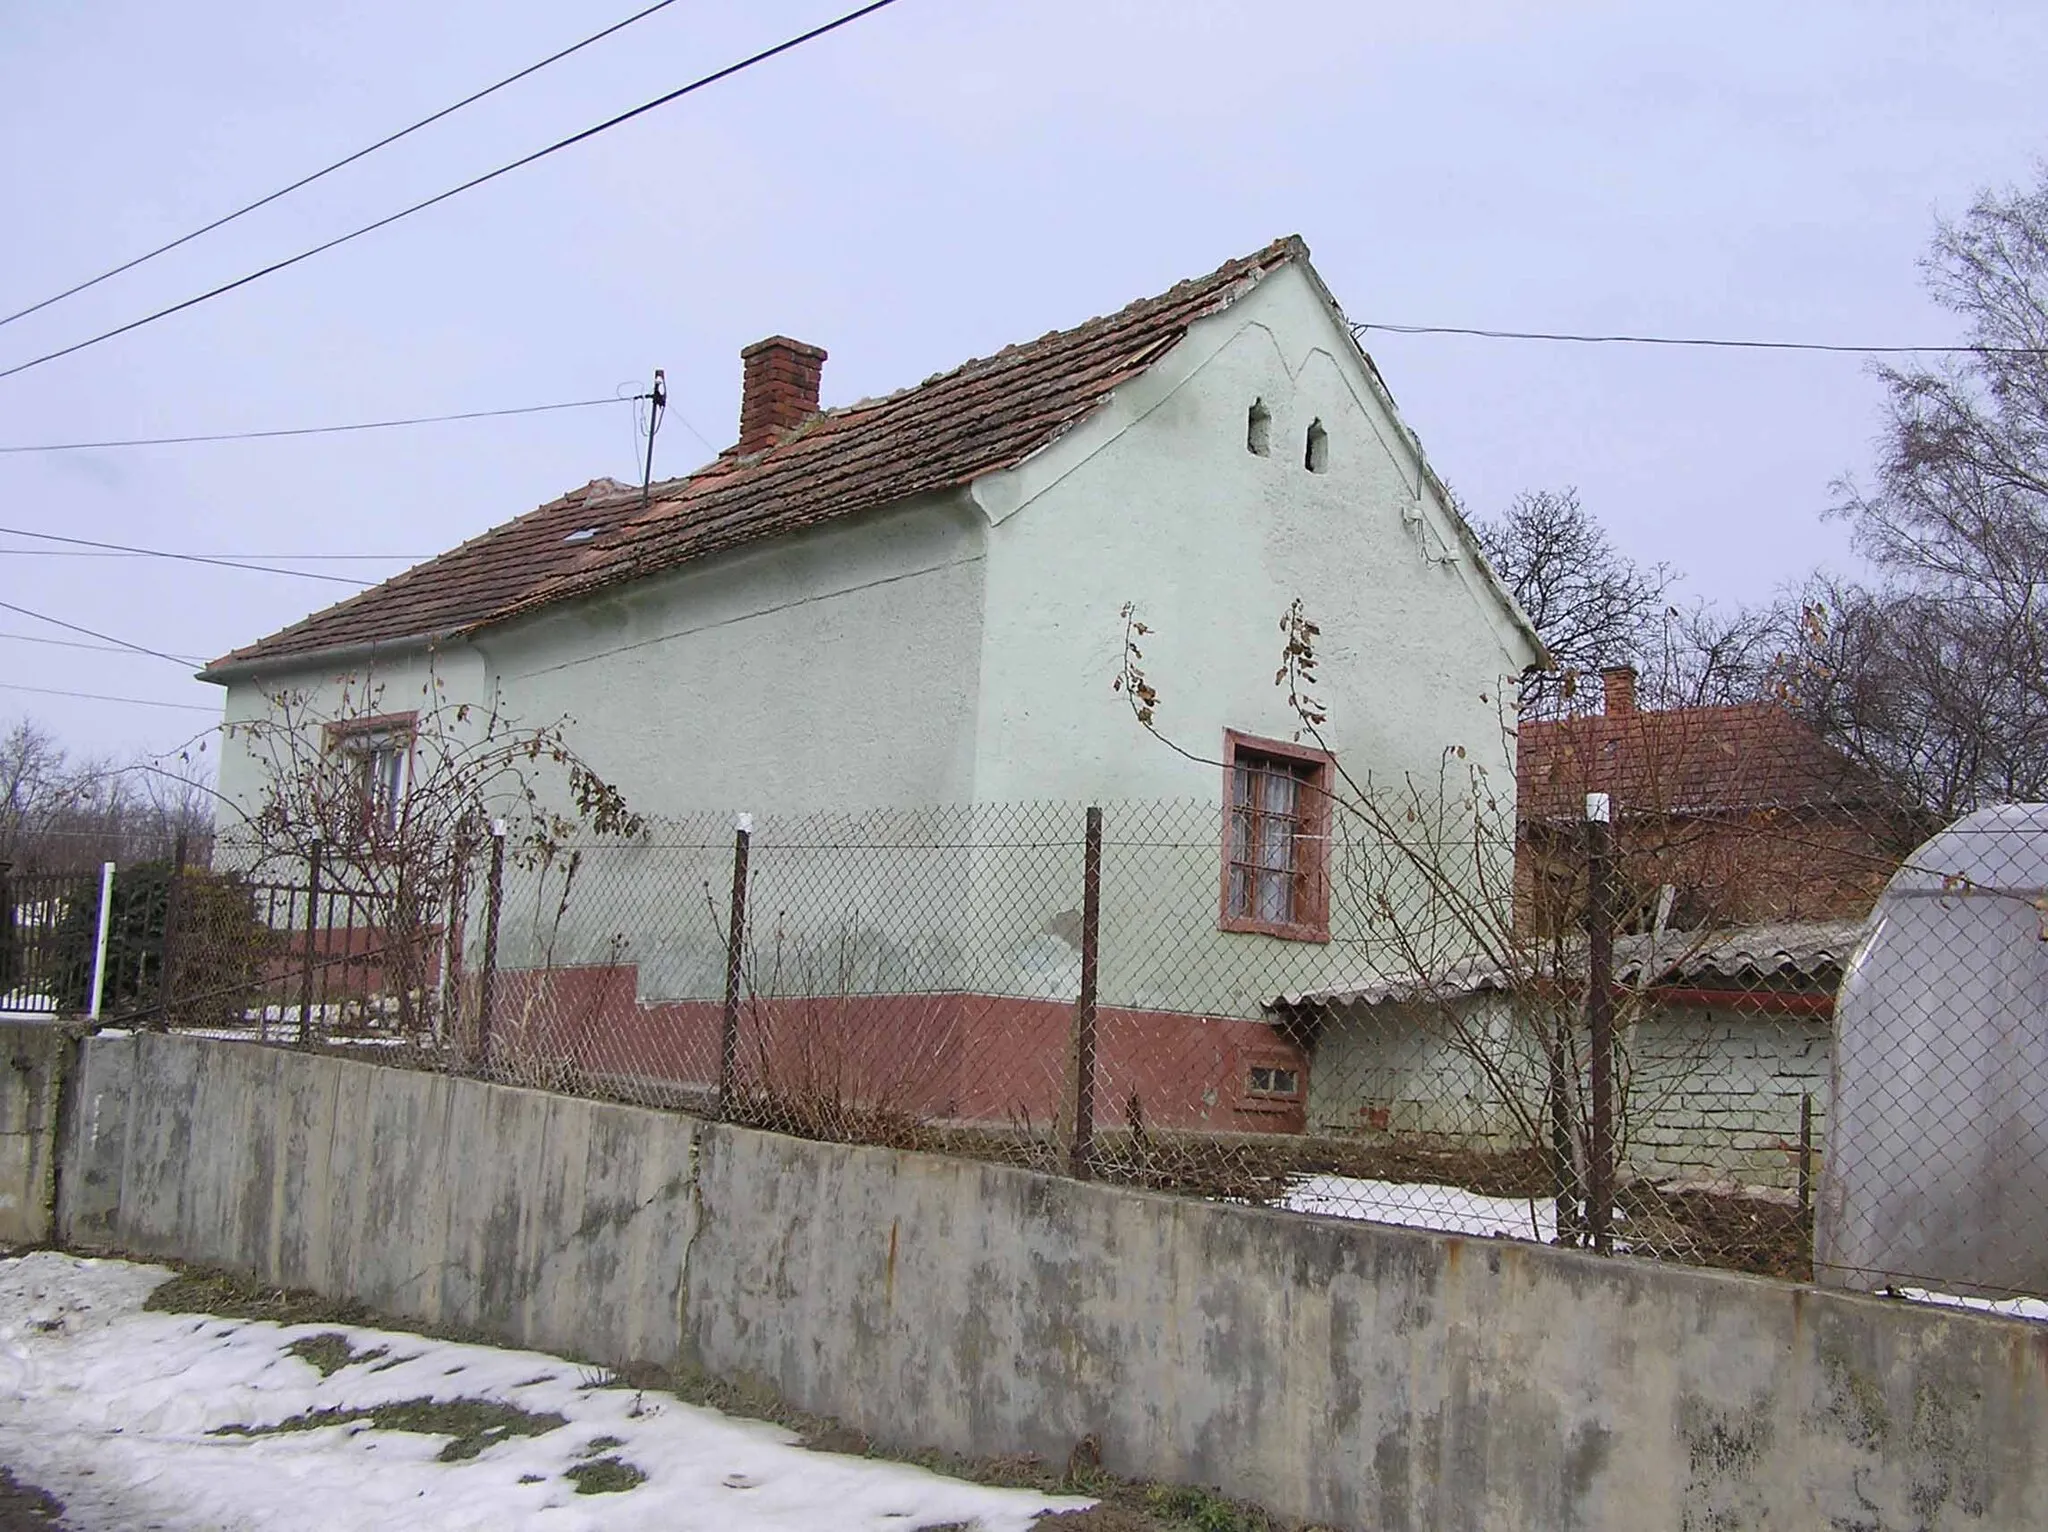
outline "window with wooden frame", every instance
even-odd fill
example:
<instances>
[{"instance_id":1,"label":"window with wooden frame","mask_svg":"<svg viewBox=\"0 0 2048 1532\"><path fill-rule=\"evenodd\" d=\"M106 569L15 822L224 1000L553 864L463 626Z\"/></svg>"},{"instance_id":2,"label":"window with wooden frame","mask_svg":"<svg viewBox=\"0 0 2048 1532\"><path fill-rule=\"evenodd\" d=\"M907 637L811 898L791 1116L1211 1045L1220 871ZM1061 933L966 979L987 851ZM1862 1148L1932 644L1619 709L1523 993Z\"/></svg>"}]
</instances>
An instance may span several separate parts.
<instances>
[{"instance_id":1,"label":"window with wooden frame","mask_svg":"<svg viewBox=\"0 0 2048 1532\"><path fill-rule=\"evenodd\" d=\"M1300 1096L1300 1071L1291 1065L1255 1064L1249 1067L1248 1094L1255 1096L1292 1099Z\"/></svg>"},{"instance_id":2,"label":"window with wooden frame","mask_svg":"<svg viewBox=\"0 0 2048 1532\"><path fill-rule=\"evenodd\" d=\"M355 720L328 726L328 751L340 761L347 787L354 795L364 832L372 837L392 832L399 823L400 812L410 782L417 715L407 713Z\"/></svg>"},{"instance_id":3,"label":"window with wooden frame","mask_svg":"<svg viewBox=\"0 0 2048 1532\"><path fill-rule=\"evenodd\" d=\"M1328 863L1331 759L1324 751L1226 730L1225 829L1221 928L1308 941L1328 941Z\"/></svg>"}]
</instances>

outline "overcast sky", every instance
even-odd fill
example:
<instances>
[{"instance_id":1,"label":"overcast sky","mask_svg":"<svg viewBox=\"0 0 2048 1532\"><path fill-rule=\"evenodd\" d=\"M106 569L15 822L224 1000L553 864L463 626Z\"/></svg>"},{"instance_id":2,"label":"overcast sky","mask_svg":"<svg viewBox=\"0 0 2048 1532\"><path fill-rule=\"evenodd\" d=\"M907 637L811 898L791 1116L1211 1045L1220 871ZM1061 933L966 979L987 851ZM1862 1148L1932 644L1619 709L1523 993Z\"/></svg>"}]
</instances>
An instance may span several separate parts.
<instances>
[{"instance_id":1,"label":"overcast sky","mask_svg":"<svg viewBox=\"0 0 2048 1532\"><path fill-rule=\"evenodd\" d=\"M827 404L896 389L960 361L1114 308L1294 231L1354 320L1917 344L1958 338L1920 291L1916 262L1938 216L1959 212L1978 188L2028 179L2048 146L2048 7L2035 3L1499 3L1250 5L1230 0L904 0L864 22L418 217L140 332L0 382L0 445L312 424L610 396L665 367L673 396L656 472L688 470L735 435L740 346L779 331L828 347ZM635 0L362 0L346 6L0 0L0 314L192 228L631 12ZM1470 509L1490 514L1521 488L1573 484L1632 554L1680 566L1698 595L1751 599L1846 550L1840 526L1820 520L1834 478L1867 465L1881 395L1858 358L1539 345L1383 334L1367 341L1413 428ZM0 526L183 550L261 555L378 554L392 562L305 567L376 578L599 475L638 476L630 405L319 440L0 457ZM0 368L148 312L414 201L849 8L853 0L688 1L220 233L0 331ZM344 593L344 586L140 559L39 556L0 536L0 599L173 654L205 658L256 638ZM0 680L210 708L220 696L165 660L0 639ZM0 720L28 712L86 750L161 749L206 726L207 714L0 691ZM1 610L0 633L77 637Z\"/></svg>"}]
</instances>

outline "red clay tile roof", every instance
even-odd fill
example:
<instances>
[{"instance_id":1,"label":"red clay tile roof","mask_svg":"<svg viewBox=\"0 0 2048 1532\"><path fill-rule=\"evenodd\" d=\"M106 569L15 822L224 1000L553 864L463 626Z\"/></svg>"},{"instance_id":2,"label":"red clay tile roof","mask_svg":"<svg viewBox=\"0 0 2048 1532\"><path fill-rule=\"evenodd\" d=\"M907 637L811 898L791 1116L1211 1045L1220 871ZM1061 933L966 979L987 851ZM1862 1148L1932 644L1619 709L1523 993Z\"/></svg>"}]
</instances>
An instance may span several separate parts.
<instances>
[{"instance_id":1,"label":"red clay tile roof","mask_svg":"<svg viewBox=\"0 0 2048 1532\"><path fill-rule=\"evenodd\" d=\"M601 479L211 664L209 671L336 649L450 637L613 585L640 579L717 551L933 491L951 488L1015 465L1067 431L1181 340L1193 322L1228 305L1271 272L1308 254L1300 238L1292 236L1108 316L973 360L909 390L817 414L758 455L721 457L692 475L655 485L644 509L637 489ZM578 545L564 537L589 526L599 535Z\"/></svg>"},{"instance_id":2,"label":"red clay tile roof","mask_svg":"<svg viewBox=\"0 0 2048 1532\"><path fill-rule=\"evenodd\" d=\"M1587 792L1608 792L1619 812L1700 813L1845 804L1868 795L1871 786L1849 762L1788 710L1771 702L1668 710L1648 710L1521 723L1518 730L1518 815L1524 819L1582 819Z\"/></svg>"}]
</instances>

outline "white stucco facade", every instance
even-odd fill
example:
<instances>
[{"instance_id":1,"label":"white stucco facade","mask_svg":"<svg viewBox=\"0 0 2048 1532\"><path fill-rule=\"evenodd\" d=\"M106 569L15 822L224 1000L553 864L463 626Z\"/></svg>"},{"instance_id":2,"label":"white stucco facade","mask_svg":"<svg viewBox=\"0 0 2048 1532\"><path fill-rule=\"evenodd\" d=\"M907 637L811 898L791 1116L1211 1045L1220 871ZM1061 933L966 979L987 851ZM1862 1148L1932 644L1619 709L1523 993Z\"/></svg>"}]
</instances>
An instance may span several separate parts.
<instances>
[{"instance_id":1,"label":"white stucco facade","mask_svg":"<svg viewBox=\"0 0 2048 1532\"><path fill-rule=\"evenodd\" d=\"M1321 630L1319 694L1330 715L1323 736L1357 780L1434 782L1448 750L1493 763L1505 800L1514 788L1499 699L1539 651L1525 624L1480 560L1382 387L1306 262L1291 262L1206 319L1094 413L1018 465L962 487L743 546L450 642L433 659L445 697L490 700L529 727L565 720L575 750L651 818L740 809L764 815L1020 802L1213 804L1213 846L1107 859L1104 910L1128 939L1105 953L1104 1001L1248 1016L1314 965L1328 977L1328 949L1216 931L1225 729L1285 739L1299 727L1273 677L1281 649L1280 619L1297 597ZM917 891L875 878L820 907L932 956L928 982L1046 995L1070 990L1071 969L1056 948L1079 893L1046 876L1043 849L996 849L919 863ZM1157 724L1185 755L1147 734L1117 691L1127 601L1149 626L1143 668L1163 697ZM334 691L361 661L348 656L229 684L228 717L255 717L280 687ZM719 970L713 951L676 953L671 923L661 985L666 997L703 991ZM1185 950L1175 968L1114 954L1146 949L1142 920L1169 924ZM388 691L423 685L423 660L379 659ZM254 764L229 742L222 789L246 796ZM932 941L935 903L956 923L972 910L973 940ZM1269 417L1269 453L1247 448L1253 406ZM665 941L653 919L630 945L651 953ZM1304 461L1311 423L1325 436L1317 472Z\"/></svg>"}]
</instances>

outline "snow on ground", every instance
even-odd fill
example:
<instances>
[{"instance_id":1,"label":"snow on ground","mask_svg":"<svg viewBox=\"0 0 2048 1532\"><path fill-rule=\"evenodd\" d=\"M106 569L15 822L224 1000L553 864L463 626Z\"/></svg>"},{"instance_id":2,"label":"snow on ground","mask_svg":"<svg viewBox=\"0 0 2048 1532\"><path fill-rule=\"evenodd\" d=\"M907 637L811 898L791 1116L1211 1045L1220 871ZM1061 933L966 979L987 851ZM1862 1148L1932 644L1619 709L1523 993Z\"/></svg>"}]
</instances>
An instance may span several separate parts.
<instances>
[{"instance_id":1,"label":"snow on ground","mask_svg":"<svg viewBox=\"0 0 2048 1532\"><path fill-rule=\"evenodd\" d=\"M1895 1289L1895 1295L1911 1301L1964 1308L2009 1317L2048 1322L2048 1300L2036 1297L2017 1297L1999 1300L1962 1296L1915 1288Z\"/></svg>"},{"instance_id":2,"label":"snow on ground","mask_svg":"<svg viewBox=\"0 0 2048 1532\"><path fill-rule=\"evenodd\" d=\"M1556 1237L1555 1200L1485 1196L1459 1187L1377 1181L1325 1173L1295 1177L1277 1205L1293 1211L1380 1222L1475 1237L1505 1236L1551 1243Z\"/></svg>"},{"instance_id":3,"label":"snow on ground","mask_svg":"<svg viewBox=\"0 0 2048 1532\"><path fill-rule=\"evenodd\" d=\"M602 1375L543 1354L427 1340L417 1335L336 1325L290 1325L142 1311L146 1295L170 1273L157 1267L40 1252L0 1263L0 1461L65 1501L74 1528L253 1529L536 1528L599 1532L652 1527L683 1532L898 1532L963 1522L989 1532L1027 1532L1042 1511L1085 1508L1089 1501L971 1485L903 1465L807 1451L784 1429L625 1389L601 1387ZM457 1437L383 1428L362 1420L270 1434L214 1434L227 1426L267 1427L319 1410L356 1410L421 1399L495 1401L562 1424L500 1412L513 1426L482 1427L482 1449L466 1461L441 1461ZM646 1474L644 1482L617 1493L580 1494L571 1470L614 1460ZM354 1357L328 1374L287 1347L338 1333Z\"/></svg>"}]
</instances>

